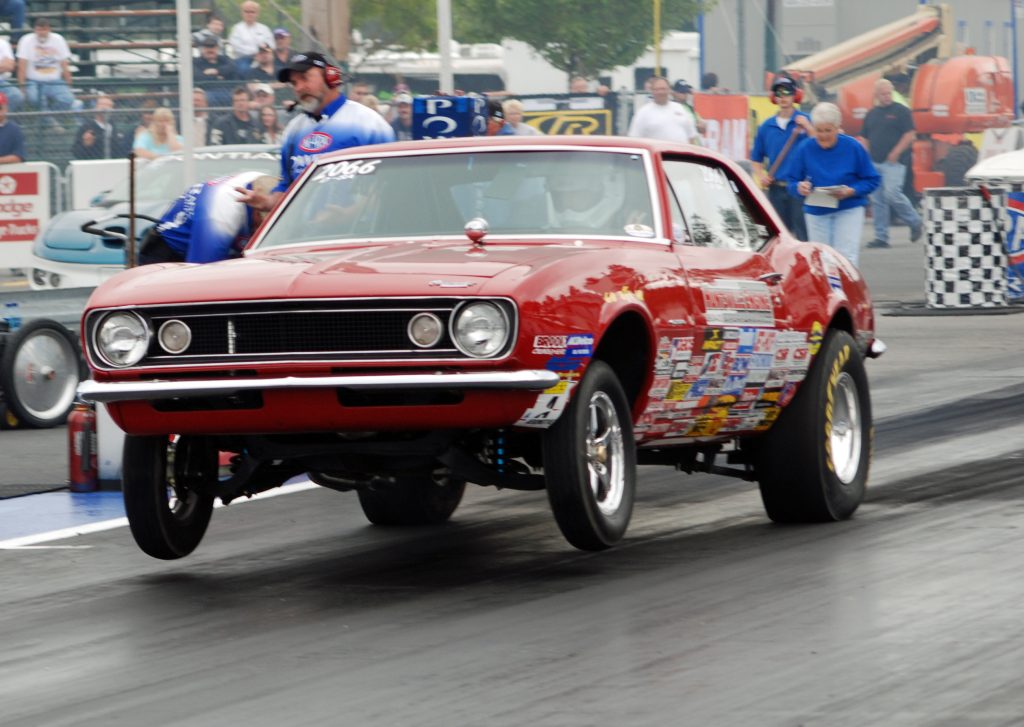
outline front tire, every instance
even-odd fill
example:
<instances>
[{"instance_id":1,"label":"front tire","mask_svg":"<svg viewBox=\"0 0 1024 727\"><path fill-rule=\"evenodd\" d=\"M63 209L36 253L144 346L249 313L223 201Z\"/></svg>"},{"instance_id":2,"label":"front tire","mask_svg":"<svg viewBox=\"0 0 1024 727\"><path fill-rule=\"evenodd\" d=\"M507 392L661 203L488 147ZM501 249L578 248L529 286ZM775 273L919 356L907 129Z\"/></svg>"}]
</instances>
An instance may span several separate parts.
<instances>
[{"instance_id":1,"label":"front tire","mask_svg":"<svg viewBox=\"0 0 1024 727\"><path fill-rule=\"evenodd\" d=\"M851 517L865 497L871 455L872 419L867 377L862 358L849 334L840 330L832 330L828 334L816 359L795 397L763 439L753 442L755 468L765 509L771 520L781 523L838 521Z\"/></svg>"},{"instance_id":2,"label":"front tire","mask_svg":"<svg viewBox=\"0 0 1024 727\"><path fill-rule=\"evenodd\" d=\"M202 540L210 521L214 498L209 492L217 477L217 450L204 439L183 437L173 445L166 436L129 436L124 441L122 485L125 508L132 534L139 547L151 557L166 560L181 558L192 552Z\"/></svg>"},{"instance_id":3,"label":"front tire","mask_svg":"<svg viewBox=\"0 0 1024 727\"><path fill-rule=\"evenodd\" d=\"M357 491L360 506L370 523L381 526L417 526L439 524L447 521L458 507L464 494L465 484L463 480L446 477L439 482L431 476L400 476L393 485L378 489L363 489Z\"/></svg>"},{"instance_id":4,"label":"front tire","mask_svg":"<svg viewBox=\"0 0 1024 727\"><path fill-rule=\"evenodd\" d=\"M566 540L576 548L594 551L606 549L621 540L628 526L635 496L636 456L630 408L625 394L612 368L601 360L591 362L568 407L552 427L546 431L543 441L543 457L548 498L557 523Z\"/></svg>"}]
</instances>

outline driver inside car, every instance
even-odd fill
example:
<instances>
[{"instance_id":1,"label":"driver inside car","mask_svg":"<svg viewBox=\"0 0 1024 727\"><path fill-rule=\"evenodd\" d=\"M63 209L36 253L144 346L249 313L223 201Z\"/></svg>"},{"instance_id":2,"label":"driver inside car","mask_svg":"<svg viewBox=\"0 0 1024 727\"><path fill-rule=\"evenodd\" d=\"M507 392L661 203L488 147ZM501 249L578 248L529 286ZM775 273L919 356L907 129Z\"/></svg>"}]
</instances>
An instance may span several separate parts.
<instances>
[{"instance_id":1,"label":"driver inside car","mask_svg":"<svg viewBox=\"0 0 1024 727\"><path fill-rule=\"evenodd\" d=\"M583 230L598 231L609 234L620 234L623 226L617 218L624 202L625 188L623 177L618 174L602 178L581 174L579 169L570 174L554 174L548 177L546 185L549 196L549 220L554 228L561 228L567 231Z\"/></svg>"}]
</instances>

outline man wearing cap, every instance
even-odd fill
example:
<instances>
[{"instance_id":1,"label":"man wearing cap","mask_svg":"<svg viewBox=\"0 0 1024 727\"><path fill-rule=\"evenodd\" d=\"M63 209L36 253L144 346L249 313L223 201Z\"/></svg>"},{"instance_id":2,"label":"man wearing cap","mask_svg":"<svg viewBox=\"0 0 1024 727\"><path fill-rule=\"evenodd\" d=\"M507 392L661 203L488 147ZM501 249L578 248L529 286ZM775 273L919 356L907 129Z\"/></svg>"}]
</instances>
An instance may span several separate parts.
<instances>
[{"instance_id":1,"label":"man wearing cap","mask_svg":"<svg viewBox=\"0 0 1024 727\"><path fill-rule=\"evenodd\" d=\"M488 115L486 131L486 136L509 135L515 135L515 129L506 121L505 116L504 108L501 102L496 99L488 99L486 104Z\"/></svg>"},{"instance_id":2,"label":"man wearing cap","mask_svg":"<svg viewBox=\"0 0 1024 727\"><path fill-rule=\"evenodd\" d=\"M773 82L771 90L773 102L778 106L778 113L761 124L756 134L750 157L754 171L754 178L766 192L775 209L794 236L801 240L807 240L807 234L802 199L792 197L787 190L787 182L783 180L784 163L799 144L813 133L813 126L809 116L795 107L795 98L799 87L796 81L787 76L779 76Z\"/></svg>"},{"instance_id":3,"label":"man wearing cap","mask_svg":"<svg viewBox=\"0 0 1024 727\"><path fill-rule=\"evenodd\" d=\"M205 263L227 259L238 255L262 220L263 214L259 211L248 208L238 194L238 189L269 191L277 179L258 171L247 171L192 185L186 190L164 214L159 223L150 228L142 242L139 252L139 265L172 262Z\"/></svg>"},{"instance_id":4,"label":"man wearing cap","mask_svg":"<svg viewBox=\"0 0 1024 727\"><path fill-rule=\"evenodd\" d=\"M12 120L7 120L8 100L6 94L0 93L0 164L16 164L25 161L27 157L23 133L19 125Z\"/></svg>"},{"instance_id":5,"label":"man wearing cap","mask_svg":"<svg viewBox=\"0 0 1024 727\"><path fill-rule=\"evenodd\" d=\"M412 107L413 97L408 93L400 93L392 97L392 101L396 108L396 114L390 125L394 131L396 139L400 141L412 139Z\"/></svg>"},{"instance_id":6,"label":"man wearing cap","mask_svg":"<svg viewBox=\"0 0 1024 727\"><path fill-rule=\"evenodd\" d=\"M269 211L287 188L319 154L365 145L388 142L395 139L394 131L381 116L364 105L354 102L350 103L341 90L343 80L341 70L319 53L308 52L297 54L278 76L278 80L291 85L297 98L297 108L304 112L291 120L285 130L281 153L282 174L280 182L268 196L251 190L242 193L245 201L256 209Z\"/></svg>"},{"instance_id":7,"label":"man wearing cap","mask_svg":"<svg viewBox=\"0 0 1024 727\"><path fill-rule=\"evenodd\" d=\"M674 100L679 103L690 112L695 126L699 134L703 135L706 130L706 124L697 112L694 105L693 89L691 85L684 80L677 80L672 87L672 95Z\"/></svg>"},{"instance_id":8,"label":"man wearing cap","mask_svg":"<svg viewBox=\"0 0 1024 727\"><path fill-rule=\"evenodd\" d=\"M274 56L275 74L280 72L289 62L294 53L291 47L291 35L289 31L281 26L273 30L274 44Z\"/></svg>"},{"instance_id":9,"label":"man wearing cap","mask_svg":"<svg viewBox=\"0 0 1024 727\"><path fill-rule=\"evenodd\" d=\"M206 90L209 105L213 107L227 106L231 103L230 84L239 78L234 64L224 55L220 53L218 40L212 36L206 36L199 41L200 54L193 59L193 73L195 85Z\"/></svg>"},{"instance_id":10,"label":"man wearing cap","mask_svg":"<svg viewBox=\"0 0 1024 727\"><path fill-rule=\"evenodd\" d=\"M267 83L276 82L277 74L273 58L273 48L268 44L261 44L246 74L246 80Z\"/></svg>"}]
</instances>

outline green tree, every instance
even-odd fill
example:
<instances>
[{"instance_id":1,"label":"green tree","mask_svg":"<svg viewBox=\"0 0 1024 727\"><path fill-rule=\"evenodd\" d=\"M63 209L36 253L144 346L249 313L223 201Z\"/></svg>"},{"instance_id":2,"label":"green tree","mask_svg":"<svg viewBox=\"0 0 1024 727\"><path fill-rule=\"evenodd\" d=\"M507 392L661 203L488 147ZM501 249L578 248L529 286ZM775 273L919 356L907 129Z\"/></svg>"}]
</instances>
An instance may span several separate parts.
<instances>
[{"instance_id":1,"label":"green tree","mask_svg":"<svg viewBox=\"0 0 1024 727\"><path fill-rule=\"evenodd\" d=\"M505 38L521 40L532 47L551 64L567 73L592 77L618 66L631 64L653 44L653 0L536 0L452 0L453 36L464 42L499 42ZM390 44L413 50L436 49L436 4L421 0L350 0L352 24L362 34L366 50ZM661 32L690 29L701 8L710 9L716 0L661 0Z\"/></svg>"}]
</instances>

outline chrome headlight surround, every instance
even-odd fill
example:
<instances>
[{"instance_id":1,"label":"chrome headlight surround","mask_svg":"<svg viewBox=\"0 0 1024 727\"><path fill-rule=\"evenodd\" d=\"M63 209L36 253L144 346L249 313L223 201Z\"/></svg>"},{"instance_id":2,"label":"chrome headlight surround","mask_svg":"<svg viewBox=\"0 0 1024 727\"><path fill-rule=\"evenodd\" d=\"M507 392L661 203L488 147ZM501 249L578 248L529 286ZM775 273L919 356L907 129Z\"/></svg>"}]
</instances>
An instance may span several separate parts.
<instances>
[{"instance_id":1,"label":"chrome headlight surround","mask_svg":"<svg viewBox=\"0 0 1024 727\"><path fill-rule=\"evenodd\" d=\"M115 311L105 314L97 323L94 330L93 341L96 354L107 365L117 368L125 368L135 365L146 356L152 336L152 332L148 323L140 314L130 311Z\"/></svg>"},{"instance_id":2,"label":"chrome headlight surround","mask_svg":"<svg viewBox=\"0 0 1024 727\"><path fill-rule=\"evenodd\" d=\"M512 334L512 326L507 311L502 306L490 300L464 301L455 308L449 322L449 334L459 351L472 358L492 358L505 349Z\"/></svg>"}]
</instances>

